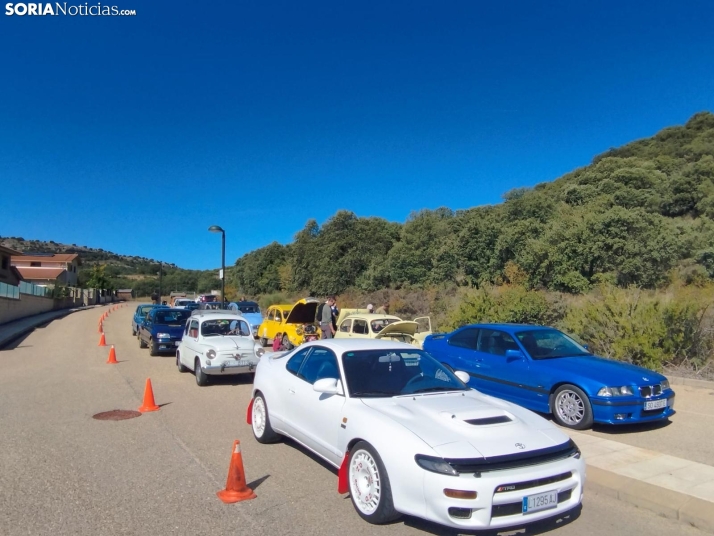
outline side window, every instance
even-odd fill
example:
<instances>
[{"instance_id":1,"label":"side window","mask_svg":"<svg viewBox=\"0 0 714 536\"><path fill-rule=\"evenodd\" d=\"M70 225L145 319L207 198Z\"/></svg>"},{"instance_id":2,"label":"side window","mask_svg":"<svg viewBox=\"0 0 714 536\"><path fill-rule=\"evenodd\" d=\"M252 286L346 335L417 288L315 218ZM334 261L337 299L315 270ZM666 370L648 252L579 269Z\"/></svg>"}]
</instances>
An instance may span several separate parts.
<instances>
[{"instance_id":1,"label":"side window","mask_svg":"<svg viewBox=\"0 0 714 536\"><path fill-rule=\"evenodd\" d=\"M483 352L501 356L505 355L507 349L519 349L518 345L510 335L504 332L487 329L482 329L480 335L478 345L478 349Z\"/></svg>"},{"instance_id":2,"label":"side window","mask_svg":"<svg viewBox=\"0 0 714 536\"><path fill-rule=\"evenodd\" d=\"M477 347L479 332L479 328L466 328L451 336L448 342L449 345L466 348L474 350L478 349Z\"/></svg>"},{"instance_id":3,"label":"side window","mask_svg":"<svg viewBox=\"0 0 714 536\"><path fill-rule=\"evenodd\" d=\"M191 320L190 323L189 332L189 336L193 338L198 338L198 321L196 320Z\"/></svg>"},{"instance_id":4,"label":"side window","mask_svg":"<svg viewBox=\"0 0 714 536\"><path fill-rule=\"evenodd\" d=\"M335 355L329 350L324 348L316 347L307 359L300 370L298 376L313 385L318 379L331 378L339 379L339 370L337 366L337 361Z\"/></svg>"},{"instance_id":5,"label":"side window","mask_svg":"<svg viewBox=\"0 0 714 536\"><path fill-rule=\"evenodd\" d=\"M274 309L270 309L268 312L267 316L267 320L271 320L270 321L274 320L274 315L275 311Z\"/></svg>"},{"instance_id":6,"label":"side window","mask_svg":"<svg viewBox=\"0 0 714 536\"><path fill-rule=\"evenodd\" d=\"M298 372L305 358L309 353L312 348L307 348L297 352L294 356L292 356L286 365L286 370L297 376Z\"/></svg>"},{"instance_id":7,"label":"side window","mask_svg":"<svg viewBox=\"0 0 714 536\"><path fill-rule=\"evenodd\" d=\"M348 319L344 321L343 321L339 328L339 331L342 332L348 333L350 330L352 323L352 319Z\"/></svg>"},{"instance_id":8,"label":"side window","mask_svg":"<svg viewBox=\"0 0 714 536\"><path fill-rule=\"evenodd\" d=\"M367 322L364 320L358 319L354 319L352 332L358 334L367 334L368 332Z\"/></svg>"},{"instance_id":9,"label":"side window","mask_svg":"<svg viewBox=\"0 0 714 536\"><path fill-rule=\"evenodd\" d=\"M279 310L276 310L275 313L274 317L275 321L279 322L283 321L282 320L281 314Z\"/></svg>"}]
</instances>

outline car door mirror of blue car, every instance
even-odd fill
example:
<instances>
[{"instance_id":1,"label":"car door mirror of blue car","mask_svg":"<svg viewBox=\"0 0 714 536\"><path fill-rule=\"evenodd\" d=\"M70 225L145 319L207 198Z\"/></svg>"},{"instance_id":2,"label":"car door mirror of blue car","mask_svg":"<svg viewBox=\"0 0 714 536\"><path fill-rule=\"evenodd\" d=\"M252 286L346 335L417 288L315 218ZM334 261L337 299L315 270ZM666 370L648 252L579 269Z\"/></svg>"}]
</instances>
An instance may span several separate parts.
<instances>
[{"instance_id":1,"label":"car door mirror of blue car","mask_svg":"<svg viewBox=\"0 0 714 536\"><path fill-rule=\"evenodd\" d=\"M507 362L524 360L525 356L523 352L519 350L509 349L510 350L506 350L506 354L505 355Z\"/></svg>"}]
</instances>

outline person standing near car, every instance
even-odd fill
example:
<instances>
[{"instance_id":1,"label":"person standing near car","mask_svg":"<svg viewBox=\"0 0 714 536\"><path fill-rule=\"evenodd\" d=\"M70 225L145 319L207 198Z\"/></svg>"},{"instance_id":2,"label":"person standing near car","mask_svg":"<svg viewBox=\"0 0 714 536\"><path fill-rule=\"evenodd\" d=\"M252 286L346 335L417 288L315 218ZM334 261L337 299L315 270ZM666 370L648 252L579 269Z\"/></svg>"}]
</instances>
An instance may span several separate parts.
<instances>
[{"instance_id":1,"label":"person standing near car","mask_svg":"<svg viewBox=\"0 0 714 536\"><path fill-rule=\"evenodd\" d=\"M333 334L334 333L336 333L337 329L337 322L339 314L339 310L336 304L336 296L333 300L333 303L331 307L332 315Z\"/></svg>"},{"instance_id":2,"label":"person standing near car","mask_svg":"<svg viewBox=\"0 0 714 536\"><path fill-rule=\"evenodd\" d=\"M332 307L335 302L334 296L329 296L326 301L326 302L317 307L317 318L322 334L321 338L326 339L333 338L334 333L334 329L332 321Z\"/></svg>"},{"instance_id":3,"label":"person standing near car","mask_svg":"<svg viewBox=\"0 0 714 536\"><path fill-rule=\"evenodd\" d=\"M378 314L389 314L389 302L385 300L385 303L376 310L377 315Z\"/></svg>"}]
</instances>

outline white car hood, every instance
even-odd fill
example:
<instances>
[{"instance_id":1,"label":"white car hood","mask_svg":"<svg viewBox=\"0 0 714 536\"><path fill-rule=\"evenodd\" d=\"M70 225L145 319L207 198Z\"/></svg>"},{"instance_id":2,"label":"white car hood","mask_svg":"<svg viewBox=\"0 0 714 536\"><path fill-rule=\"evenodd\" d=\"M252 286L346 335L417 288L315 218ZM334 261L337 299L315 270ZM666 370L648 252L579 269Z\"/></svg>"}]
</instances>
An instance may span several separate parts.
<instances>
[{"instance_id":1,"label":"white car hood","mask_svg":"<svg viewBox=\"0 0 714 536\"><path fill-rule=\"evenodd\" d=\"M413 432L444 458L462 458L487 457L526 452L556 446L568 442L569 438L548 421L521 407L485 396L475 391L452 393L406 396L390 398L365 398L361 401L369 407L384 414ZM506 422L493 424L482 420L493 418L510 419Z\"/></svg>"}]
</instances>

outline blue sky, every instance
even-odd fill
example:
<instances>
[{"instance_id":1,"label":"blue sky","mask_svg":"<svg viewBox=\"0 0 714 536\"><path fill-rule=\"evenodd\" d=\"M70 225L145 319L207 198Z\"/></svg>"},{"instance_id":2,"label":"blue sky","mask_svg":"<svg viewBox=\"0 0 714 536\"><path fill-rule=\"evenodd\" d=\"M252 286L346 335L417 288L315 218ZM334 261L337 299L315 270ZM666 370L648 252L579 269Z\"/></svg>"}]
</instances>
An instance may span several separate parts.
<instances>
[{"instance_id":1,"label":"blue sky","mask_svg":"<svg viewBox=\"0 0 714 536\"><path fill-rule=\"evenodd\" d=\"M318 2L106 0L100 3L138 11L135 17L0 16L0 49L3 53L0 95L0 235L72 243L204 269L220 266L220 237L206 231L213 223L227 230L227 264L244 253L276 241L287 244L311 217L322 223L339 209L401 222L414 210L444 206L457 209L499 202L506 190L550 180L587 163L598 153L687 120L695 112L714 109L714 10L709 2L461 1Z\"/></svg>"}]
</instances>

